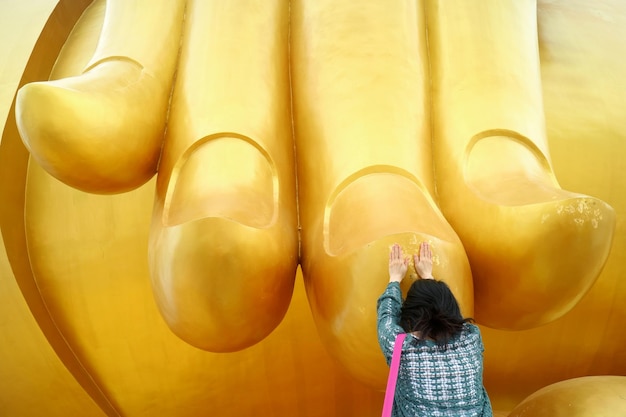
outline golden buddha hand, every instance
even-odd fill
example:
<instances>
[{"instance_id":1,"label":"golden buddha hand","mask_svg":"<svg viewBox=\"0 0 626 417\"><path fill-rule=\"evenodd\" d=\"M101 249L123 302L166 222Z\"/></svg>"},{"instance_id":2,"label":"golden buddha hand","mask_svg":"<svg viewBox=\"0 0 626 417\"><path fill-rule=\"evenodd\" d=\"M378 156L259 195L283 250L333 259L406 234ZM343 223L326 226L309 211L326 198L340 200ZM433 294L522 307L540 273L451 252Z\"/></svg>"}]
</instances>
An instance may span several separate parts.
<instances>
[{"instance_id":1,"label":"golden buddha hand","mask_svg":"<svg viewBox=\"0 0 626 417\"><path fill-rule=\"evenodd\" d=\"M168 326L187 343L214 352L236 351L259 342L278 325L289 305L297 263L302 267L310 305L320 335L328 350L359 380L380 388L387 372L376 343L374 303L385 283L385 256L392 242L399 242L408 254L416 254L421 241L428 241L433 253L434 276L448 283L462 306L464 317L475 314L480 324L507 329L529 328L551 321L571 309L595 280L609 252L614 224L613 210L600 200L560 190L552 171L544 128L534 2L486 1L479 7L464 1L403 2L392 8L385 0L362 3L319 0L245 2L107 1L107 16L97 47L81 49L83 64L59 60L55 80L24 86L17 100L18 126L35 160L53 176L78 189L101 194L130 190L158 171L149 252L152 284L157 304Z\"/></svg>"}]
</instances>

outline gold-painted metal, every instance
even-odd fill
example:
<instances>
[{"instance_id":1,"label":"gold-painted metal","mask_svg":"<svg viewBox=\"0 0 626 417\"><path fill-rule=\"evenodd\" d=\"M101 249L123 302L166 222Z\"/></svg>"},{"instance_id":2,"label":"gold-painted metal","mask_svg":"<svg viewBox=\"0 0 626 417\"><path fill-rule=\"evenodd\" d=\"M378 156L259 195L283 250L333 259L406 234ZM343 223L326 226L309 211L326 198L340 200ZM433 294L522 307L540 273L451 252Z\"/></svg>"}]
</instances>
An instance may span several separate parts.
<instances>
[{"instance_id":1,"label":"gold-painted metal","mask_svg":"<svg viewBox=\"0 0 626 417\"><path fill-rule=\"evenodd\" d=\"M476 298L476 317L479 322L491 327L514 330L531 328L552 321L572 309L594 283L608 256L615 224L615 211L602 200L562 190L555 177L549 157L541 88L536 5L535 0L509 1L491 0L473 4L466 1L427 1L433 92L433 145L440 201L443 212L463 241L472 267Z\"/></svg>"},{"instance_id":2,"label":"gold-painted metal","mask_svg":"<svg viewBox=\"0 0 626 417\"><path fill-rule=\"evenodd\" d=\"M386 369L375 342L374 302L386 281L387 246L397 240L410 251L423 239L431 240L439 258L434 272L452 284L468 315L472 313L472 286L475 282L477 317L500 327L521 328L552 320L543 326L516 332L481 327L485 344L485 384L499 417L519 406L548 403L561 413L574 399L587 407L584 415L598 415L609 390L622 388L626 367L625 252L626 178L622 174L626 144L622 110L626 107L626 43L626 7L618 0L539 1L511 1L485 2L465 10L463 2L340 2L312 1L233 2L195 1L167 16L129 6L140 2L96 0L64 42L85 4L61 0L43 30L44 17L0 25L0 31L18 34L23 26L42 33L34 49L21 39L0 77L3 133L0 145L0 226L5 247L0 247L0 369L0 414L25 417L46 415L123 416L379 415ZM134 136L159 131L164 143L158 178L132 191L114 196L89 194L55 180L22 146L11 109L16 88L29 82L76 76L93 63L134 69L133 58L154 73L177 70L166 133L154 127L164 123L159 93L139 107L152 127L129 130ZM600 274L610 241L610 230L594 235L568 225L546 230L528 222L527 203L567 195L559 186L582 194L572 198L613 206L617 220L612 249ZM493 246L491 219L507 224L512 242L530 242L538 236L564 243L552 258L518 263L517 255L533 253L529 244ZM76 187L102 193L135 187L152 174L121 180L80 168L63 180ZM580 261L566 244L587 239L593 260L573 271L566 269ZM92 117L91 111L47 107L54 120L71 120L75 110ZM154 47L160 36L181 45L180 57ZM528 271L562 267L569 273L556 281ZM510 263L503 266L481 254L485 247L500 251ZM504 279L529 264L520 287ZM202 273L222 266L220 279L208 281ZM302 273L296 273L299 215ZM480 205L476 196L492 192L490 207ZM484 189L509 179L517 188ZM118 111L104 105L105 113L104 128ZM200 349L231 350L259 342L235 353L213 353ZM493 267L504 284L481 274ZM577 382L582 375L615 375ZM611 222L608 208L598 225ZM76 161L69 157L59 160L68 168ZM173 30L154 31L156 22ZM129 7L114 17L117 6ZM18 101L23 111L35 108ZM543 218L545 205L535 204ZM130 26L134 36L122 36ZM465 249L473 269L470 276Z\"/></svg>"},{"instance_id":3,"label":"gold-painted metal","mask_svg":"<svg viewBox=\"0 0 626 417\"><path fill-rule=\"evenodd\" d=\"M288 55L289 5L284 0L257 2L225 2L189 1L178 74L173 93L167 133L160 164L151 234L150 258L151 276L157 304L170 328L184 340L197 347L215 352L225 352L243 349L265 338L281 321L289 305L293 289L298 253L295 173L291 124Z\"/></svg>"},{"instance_id":4,"label":"gold-painted metal","mask_svg":"<svg viewBox=\"0 0 626 417\"><path fill-rule=\"evenodd\" d=\"M73 187L90 192L107 193L126 191L144 183L155 174L160 153L180 38L185 0L134 0L108 2L105 19L96 49L80 71L63 78L29 84L20 90L17 99L17 117L20 133L33 158L52 175ZM70 124L67 119L68 114L73 116Z\"/></svg>"},{"instance_id":5,"label":"gold-painted metal","mask_svg":"<svg viewBox=\"0 0 626 417\"><path fill-rule=\"evenodd\" d=\"M429 83L424 14L417 2L402 2L391 8L386 1L344 2L311 0L293 2L292 33L292 71L302 248L301 263L313 314L321 337L335 357L359 380L383 390L388 367L381 359L376 335L374 302L388 281L387 263L381 262L394 242L400 242L408 254L416 253L422 240L429 240L435 253L434 276L449 282L467 316L473 316L473 293L470 268L462 244L439 210L435 201L429 120Z\"/></svg>"},{"instance_id":6,"label":"gold-painted metal","mask_svg":"<svg viewBox=\"0 0 626 417\"><path fill-rule=\"evenodd\" d=\"M534 393L517 406L509 415L509 417L593 417L599 416L608 417L622 417L626 409L626 376L591 376L589 377L576 378L549 385Z\"/></svg>"},{"instance_id":7,"label":"gold-painted metal","mask_svg":"<svg viewBox=\"0 0 626 417\"><path fill-rule=\"evenodd\" d=\"M29 155L19 136L15 120L14 97L18 87L27 83L47 78L72 28L88 5L88 0L46 4L43 0L31 6L16 6L1 15L4 20L0 26L8 42L8 50L27 48L31 55L21 53L7 54L7 64L3 66L0 84L11 89L13 93L4 95L0 108L7 118L2 124L3 130L0 142L0 228L4 242L2 258L8 258L9 263L2 266L0 279L16 281L21 294L17 295L13 284L3 284L2 305L9 309L2 327L1 355L2 392L1 413L9 415L56 415L72 415L78 410L86 416L118 415L110 399L95 381L83 362L77 357L62 331L58 328L34 279L27 251L24 221L24 196ZM23 297L30 311L25 311L25 304L12 301L17 297ZM33 351L32 346L42 342L42 335L50 345L42 345ZM40 329L35 329L30 318L34 318ZM20 36L14 40L10 33Z\"/></svg>"},{"instance_id":8,"label":"gold-painted metal","mask_svg":"<svg viewBox=\"0 0 626 417\"><path fill-rule=\"evenodd\" d=\"M13 272L9 263L3 240L0 238L0 330L0 414L10 416L36 416L63 417L69 416L102 417L106 415L102 408L90 397L88 387L79 383L80 378L76 378L67 370L68 362L64 360L61 350L53 350L40 328L41 320L35 320L25 301L24 296L13 277Z\"/></svg>"}]
</instances>

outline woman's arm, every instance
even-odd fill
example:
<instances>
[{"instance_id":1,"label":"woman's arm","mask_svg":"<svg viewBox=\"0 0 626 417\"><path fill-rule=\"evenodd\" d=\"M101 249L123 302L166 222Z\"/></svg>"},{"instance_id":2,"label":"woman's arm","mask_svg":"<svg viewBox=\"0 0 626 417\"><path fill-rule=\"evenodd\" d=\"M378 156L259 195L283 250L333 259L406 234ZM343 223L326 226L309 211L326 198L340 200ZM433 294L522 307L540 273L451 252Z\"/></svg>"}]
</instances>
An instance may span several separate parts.
<instances>
[{"instance_id":1,"label":"woman's arm","mask_svg":"<svg viewBox=\"0 0 626 417\"><path fill-rule=\"evenodd\" d=\"M404 257L403 254L402 249L399 244L395 243L392 247L390 251L389 258L389 282L401 282L406 274L408 267L409 258Z\"/></svg>"},{"instance_id":2,"label":"woman's arm","mask_svg":"<svg viewBox=\"0 0 626 417\"><path fill-rule=\"evenodd\" d=\"M384 292L379 298L377 304L377 320L378 340L382 351L389 364L393 352L393 348L396 336L404 331L400 324L400 316L402 303L400 286L398 282L390 282Z\"/></svg>"},{"instance_id":3,"label":"woman's arm","mask_svg":"<svg viewBox=\"0 0 626 417\"><path fill-rule=\"evenodd\" d=\"M405 276L408 266L408 259L403 257L402 250L399 245L395 244L391 250L389 258L389 283L383 294L379 298L377 304L377 327L379 344L388 364L390 362L393 351L393 347L397 334L404 332L400 324L400 318L402 302L402 296L399 283Z\"/></svg>"}]
</instances>

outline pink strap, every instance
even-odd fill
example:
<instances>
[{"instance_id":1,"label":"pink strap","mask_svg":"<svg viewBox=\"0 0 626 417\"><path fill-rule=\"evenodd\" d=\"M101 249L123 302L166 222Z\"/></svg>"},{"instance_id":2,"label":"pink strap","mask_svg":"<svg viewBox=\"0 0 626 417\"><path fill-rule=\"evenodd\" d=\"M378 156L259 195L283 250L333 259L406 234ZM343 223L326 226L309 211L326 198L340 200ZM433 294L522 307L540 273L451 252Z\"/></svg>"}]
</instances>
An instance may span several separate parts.
<instances>
[{"instance_id":1,"label":"pink strap","mask_svg":"<svg viewBox=\"0 0 626 417\"><path fill-rule=\"evenodd\" d=\"M406 333L399 333L396 338L389 373L386 391L383 408L382 417L390 417L392 411L399 367L401 353L403 342L406 336Z\"/></svg>"}]
</instances>

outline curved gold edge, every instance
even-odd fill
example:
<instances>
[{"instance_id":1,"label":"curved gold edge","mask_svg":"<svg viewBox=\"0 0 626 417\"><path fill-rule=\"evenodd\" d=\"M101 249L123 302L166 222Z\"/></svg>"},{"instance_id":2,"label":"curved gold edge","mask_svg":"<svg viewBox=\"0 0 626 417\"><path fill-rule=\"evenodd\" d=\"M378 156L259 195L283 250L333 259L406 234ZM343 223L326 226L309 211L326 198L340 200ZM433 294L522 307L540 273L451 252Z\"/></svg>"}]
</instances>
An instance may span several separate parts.
<instances>
[{"instance_id":1,"label":"curved gold edge","mask_svg":"<svg viewBox=\"0 0 626 417\"><path fill-rule=\"evenodd\" d=\"M108 417L120 417L119 406L113 404L97 382L76 356L52 318L38 289L28 258L23 255L27 253L24 218L25 194L29 155L20 138L16 123L14 98L0 142L0 201L12 201L10 205L0 205L0 231L6 243L6 252L18 286L35 320L54 351L64 365L80 385ZM16 91L27 83L48 79L58 55L78 20L93 0L60 0L50 15L34 47Z\"/></svg>"},{"instance_id":2,"label":"curved gold edge","mask_svg":"<svg viewBox=\"0 0 626 417\"><path fill-rule=\"evenodd\" d=\"M177 225L170 222L170 209L175 188L170 186L170 184L176 184L182 170L192 154L201 147L208 143L219 139L232 138L240 140L256 149L267 162L271 172L273 189L272 196L272 202L275 207L279 207L280 193L279 174L276 168L276 163L266 148L252 138L243 134L227 131L210 134L196 141L181 154L175 162L170 175L163 175L164 178L162 188L165 192L163 207L162 212L160 216L162 224L170 226ZM275 225L278 220L279 209L275 209L272 214L272 217L262 229L265 229Z\"/></svg>"},{"instance_id":3,"label":"curved gold edge","mask_svg":"<svg viewBox=\"0 0 626 417\"><path fill-rule=\"evenodd\" d=\"M508 417L594 417L598 416L609 417L623 417L626 404L626 376L590 376L574 378L557 382L542 388L532 394L525 399L512 410Z\"/></svg>"},{"instance_id":4,"label":"curved gold edge","mask_svg":"<svg viewBox=\"0 0 626 417\"><path fill-rule=\"evenodd\" d=\"M463 154L461 166L462 172L464 178L468 177L468 172L469 159L473 149L479 141L496 136L504 136L509 138L529 151L535 157L537 162L552 182L553 187L560 187L548 157L541 148L534 143L531 139L516 131L499 128L485 130L474 135L469 141Z\"/></svg>"}]
</instances>

